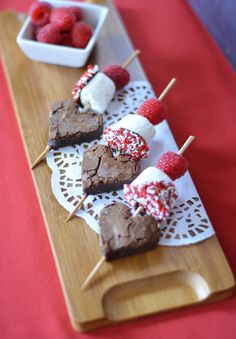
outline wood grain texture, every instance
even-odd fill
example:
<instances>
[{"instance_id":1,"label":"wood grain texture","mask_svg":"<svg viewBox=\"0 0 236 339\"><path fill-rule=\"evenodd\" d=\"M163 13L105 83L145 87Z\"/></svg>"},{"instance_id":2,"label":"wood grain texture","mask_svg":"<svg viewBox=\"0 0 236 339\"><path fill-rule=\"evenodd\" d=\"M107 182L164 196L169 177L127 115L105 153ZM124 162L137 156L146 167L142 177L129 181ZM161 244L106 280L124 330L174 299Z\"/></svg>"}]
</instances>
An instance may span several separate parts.
<instances>
[{"instance_id":1,"label":"wood grain texture","mask_svg":"<svg viewBox=\"0 0 236 339\"><path fill-rule=\"evenodd\" d=\"M91 285L86 291L81 292L81 286L87 276L101 256L97 235L90 229L82 219L75 218L69 223L64 223L68 213L59 205L51 190L51 172L45 163L41 163L32 173L33 178L62 287L71 321L75 329L85 331L116 322L177 308L218 299L228 296L232 292L235 282L230 269L216 237L195 245L177 248L161 246L147 253L109 263L104 264ZM44 64L29 60L20 50L14 41L21 25L16 13L10 12L0 13L0 38L2 57L18 121L29 163L30 165L47 143L49 106L54 101L70 97L71 89L83 70ZM110 14L96 47L89 61L103 66L110 62L120 64L127 58L132 51L132 47L128 39L118 15L112 4L109 1ZM146 78L137 59L129 67L133 80Z\"/></svg>"}]
</instances>

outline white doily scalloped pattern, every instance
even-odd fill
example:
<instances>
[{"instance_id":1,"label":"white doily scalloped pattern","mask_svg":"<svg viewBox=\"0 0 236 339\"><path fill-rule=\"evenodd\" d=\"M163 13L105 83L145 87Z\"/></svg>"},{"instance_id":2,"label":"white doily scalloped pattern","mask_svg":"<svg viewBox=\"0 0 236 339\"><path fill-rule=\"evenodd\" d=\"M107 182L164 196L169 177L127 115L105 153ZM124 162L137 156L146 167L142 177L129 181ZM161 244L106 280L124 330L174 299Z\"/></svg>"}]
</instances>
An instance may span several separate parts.
<instances>
[{"instance_id":1,"label":"white doily scalloped pattern","mask_svg":"<svg viewBox=\"0 0 236 339\"><path fill-rule=\"evenodd\" d=\"M161 228L161 245L178 246L190 244L201 241L214 235L214 230L210 222L190 176L191 175L187 174L175 183L179 196L173 209L169 217ZM47 155L47 162L52 171L51 183L53 192L59 203L70 213L83 195L81 183L81 163L84 150L96 143L102 143L102 140L95 140L89 144L85 143L50 151ZM150 97L155 96L149 83L144 81L135 81L126 86L124 90L118 92L110 104L107 110L104 114L104 123L105 127L120 120L123 116L129 113L134 113L142 102ZM123 202L123 190L113 192L94 195L87 198L81 209L76 212L76 215L85 219L87 223L95 232L99 233L98 217L101 209L106 205L116 201ZM147 159L142 160L141 165L143 169L149 166L153 166L161 153L166 150L178 151L174 140L167 123L164 122L156 127L156 136L150 146L150 153Z\"/></svg>"}]
</instances>

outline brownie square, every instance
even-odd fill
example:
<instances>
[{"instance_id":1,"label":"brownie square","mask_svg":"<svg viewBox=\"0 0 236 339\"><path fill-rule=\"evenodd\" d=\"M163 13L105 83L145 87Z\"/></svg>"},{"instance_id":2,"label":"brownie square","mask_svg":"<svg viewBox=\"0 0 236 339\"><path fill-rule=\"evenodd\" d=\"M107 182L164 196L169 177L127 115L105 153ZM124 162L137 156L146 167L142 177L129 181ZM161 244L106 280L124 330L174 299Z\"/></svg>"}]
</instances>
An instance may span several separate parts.
<instances>
[{"instance_id":1,"label":"brownie square","mask_svg":"<svg viewBox=\"0 0 236 339\"><path fill-rule=\"evenodd\" d=\"M97 144L86 150L83 157L82 164L82 184L84 193L89 195L94 194L116 190L123 188L124 184L132 182L140 173L140 166L139 162L132 160L129 156L125 155L121 155L114 157L112 150L109 146L101 145Z\"/></svg>"},{"instance_id":2,"label":"brownie square","mask_svg":"<svg viewBox=\"0 0 236 339\"><path fill-rule=\"evenodd\" d=\"M103 132L103 123L102 116L92 111L88 111L83 113L79 112L79 106L70 99L66 99L61 101L55 102L52 106L49 118L49 137L48 144L54 149L61 147L70 145L79 144L83 142L89 142L100 137Z\"/></svg>"},{"instance_id":3,"label":"brownie square","mask_svg":"<svg viewBox=\"0 0 236 339\"><path fill-rule=\"evenodd\" d=\"M129 207L121 203L109 204L101 210L99 219L100 231L100 243L102 251L107 261L112 261L112 260L140 253L150 250L156 247L160 237L160 233L157 221L152 216L146 215L143 216L139 215L134 218L132 216Z\"/></svg>"}]
</instances>

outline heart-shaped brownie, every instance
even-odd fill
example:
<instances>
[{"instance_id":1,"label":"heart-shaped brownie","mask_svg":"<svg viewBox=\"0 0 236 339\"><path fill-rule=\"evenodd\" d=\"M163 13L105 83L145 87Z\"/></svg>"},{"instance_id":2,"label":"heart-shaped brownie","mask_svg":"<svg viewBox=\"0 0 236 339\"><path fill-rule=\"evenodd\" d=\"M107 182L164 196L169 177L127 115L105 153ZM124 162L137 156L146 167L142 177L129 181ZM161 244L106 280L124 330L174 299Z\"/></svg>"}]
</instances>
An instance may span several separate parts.
<instances>
[{"instance_id":1,"label":"heart-shaped brownie","mask_svg":"<svg viewBox=\"0 0 236 339\"><path fill-rule=\"evenodd\" d=\"M121 189L125 183L129 183L139 175L140 171L140 166L139 162L132 160L129 156L125 155L119 155L115 158L111 148L108 146L98 144L94 145L85 151L82 162L82 184L84 193L89 195Z\"/></svg>"},{"instance_id":2,"label":"heart-shaped brownie","mask_svg":"<svg viewBox=\"0 0 236 339\"><path fill-rule=\"evenodd\" d=\"M109 204L101 210L99 219L100 231L100 243L102 251L107 261L108 261L136 254L153 249L157 244L159 240L160 234L158 223L152 216L146 215L143 216L139 215L133 218L129 208L125 205L121 203Z\"/></svg>"},{"instance_id":3,"label":"heart-shaped brownie","mask_svg":"<svg viewBox=\"0 0 236 339\"><path fill-rule=\"evenodd\" d=\"M66 99L66 100L55 102L52 106L49 119L49 139L48 143L52 148L56 149L60 147L76 144L79 144L83 142L90 142L91 140L98 139L102 135L103 129L103 123L102 116L94 112L89 111L82 113L79 110L79 106L70 99Z\"/></svg>"}]
</instances>

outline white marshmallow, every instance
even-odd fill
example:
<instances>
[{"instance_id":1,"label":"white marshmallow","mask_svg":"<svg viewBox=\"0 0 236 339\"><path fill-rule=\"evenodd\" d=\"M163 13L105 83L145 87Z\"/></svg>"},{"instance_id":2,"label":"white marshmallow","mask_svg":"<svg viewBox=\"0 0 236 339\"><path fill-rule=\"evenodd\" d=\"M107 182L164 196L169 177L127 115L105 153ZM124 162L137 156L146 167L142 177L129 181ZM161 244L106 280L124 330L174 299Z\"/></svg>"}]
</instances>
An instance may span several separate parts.
<instances>
[{"instance_id":1,"label":"white marshmallow","mask_svg":"<svg viewBox=\"0 0 236 339\"><path fill-rule=\"evenodd\" d=\"M135 178L131 184L132 185L138 185L151 182L162 181L169 182L173 183L173 182L169 176L167 175L161 170L155 167L147 167L136 179Z\"/></svg>"},{"instance_id":2,"label":"white marshmallow","mask_svg":"<svg viewBox=\"0 0 236 339\"><path fill-rule=\"evenodd\" d=\"M106 110L108 105L112 99L115 93L116 89L115 85L111 79L104 74L100 72L99 71L83 89L82 89L80 98L83 105L84 106L88 103L90 103L91 107L91 109L97 113L102 114Z\"/></svg>"},{"instance_id":3,"label":"white marshmallow","mask_svg":"<svg viewBox=\"0 0 236 339\"><path fill-rule=\"evenodd\" d=\"M144 138L147 143L149 143L154 137L156 132L154 126L144 117L140 115L134 114L128 114L123 118L113 127L111 128L115 129L122 128L128 129L138 134Z\"/></svg>"}]
</instances>

